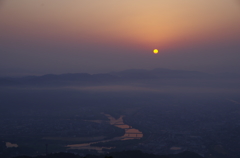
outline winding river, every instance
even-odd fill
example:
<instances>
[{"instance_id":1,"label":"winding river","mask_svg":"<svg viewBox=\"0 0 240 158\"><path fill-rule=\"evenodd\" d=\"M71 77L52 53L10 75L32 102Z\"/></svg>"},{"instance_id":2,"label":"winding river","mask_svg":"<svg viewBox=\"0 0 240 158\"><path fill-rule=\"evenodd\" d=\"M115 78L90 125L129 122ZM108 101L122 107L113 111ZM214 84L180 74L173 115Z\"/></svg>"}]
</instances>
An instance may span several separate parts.
<instances>
[{"instance_id":1,"label":"winding river","mask_svg":"<svg viewBox=\"0 0 240 158\"><path fill-rule=\"evenodd\" d=\"M113 147L103 147L91 146L91 144L101 143L113 141L118 140L124 140L139 139L143 137L143 133L137 129L133 128L130 126L126 124L124 124L123 119L124 116L120 116L120 118L116 119L110 115L108 114L103 114L108 117L110 125L113 125L117 127L125 130L125 134L124 135L120 137L116 137L108 140L104 140L88 143L80 144L76 144L68 145L66 146L70 149L81 149L98 150L100 153L102 150L103 149L110 149Z\"/></svg>"}]
</instances>

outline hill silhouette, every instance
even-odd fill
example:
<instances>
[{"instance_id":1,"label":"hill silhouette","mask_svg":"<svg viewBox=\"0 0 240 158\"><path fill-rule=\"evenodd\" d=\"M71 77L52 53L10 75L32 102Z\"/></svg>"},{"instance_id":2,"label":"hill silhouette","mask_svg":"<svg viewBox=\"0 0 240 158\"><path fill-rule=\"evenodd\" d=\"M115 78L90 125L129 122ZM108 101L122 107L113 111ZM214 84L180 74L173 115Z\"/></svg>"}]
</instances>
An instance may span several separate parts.
<instances>
[{"instance_id":1,"label":"hill silhouette","mask_svg":"<svg viewBox=\"0 0 240 158\"><path fill-rule=\"evenodd\" d=\"M217 74L211 74L195 71L176 70L164 69L159 68L159 69L148 70L140 69L131 69L123 71L117 72L105 73L99 74L77 73L60 74L60 75L53 74L49 74L41 76L33 76L17 77L19 78L13 77L4 77L0 78L0 86L19 86L23 85L38 86L66 86L70 85L89 86L101 85L122 84L130 84L134 82L142 83L147 84L151 84L157 81L164 81L164 84L175 85L180 81L185 84L190 84L189 83L197 85L199 80L206 83L210 85L216 84L219 81L223 82L228 81L225 85L229 83L229 80L240 80L240 75L236 74L227 73ZM223 85L222 83L217 85Z\"/></svg>"},{"instance_id":2,"label":"hill silhouette","mask_svg":"<svg viewBox=\"0 0 240 158\"><path fill-rule=\"evenodd\" d=\"M134 150L136 151L131 151L113 152L106 155L87 155L84 157L71 153L62 153L64 152L58 153L50 154L46 156L38 156L34 157L26 156L18 156L13 158L203 158L203 157L193 152L185 151L181 153L172 155L156 155L152 154L144 153L138 150Z\"/></svg>"}]
</instances>

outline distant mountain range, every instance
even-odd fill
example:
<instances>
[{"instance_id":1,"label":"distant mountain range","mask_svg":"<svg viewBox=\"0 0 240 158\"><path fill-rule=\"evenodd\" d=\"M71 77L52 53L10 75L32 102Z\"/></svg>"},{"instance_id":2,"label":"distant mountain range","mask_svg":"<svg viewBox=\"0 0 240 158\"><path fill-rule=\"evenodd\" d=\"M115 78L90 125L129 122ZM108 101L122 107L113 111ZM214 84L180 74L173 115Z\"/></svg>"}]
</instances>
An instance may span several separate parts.
<instances>
[{"instance_id":1,"label":"distant mountain range","mask_svg":"<svg viewBox=\"0 0 240 158\"><path fill-rule=\"evenodd\" d=\"M137 82L151 83L157 81L166 81L175 83L180 80L182 81L191 82L197 80L207 80L211 81L220 80L236 80L240 79L240 75L236 74L225 73L221 74L210 74L196 71L174 70L158 68L158 69L149 70L139 69L131 69L123 71L117 72L105 73L99 74L77 73L59 74L61 75L49 74L41 76L32 76L18 77L20 78L14 77L4 77L0 78L0 85L3 86L31 85L40 86L46 85L47 86L76 85L84 86L85 85L95 85L118 84L123 84Z\"/></svg>"}]
</instances>

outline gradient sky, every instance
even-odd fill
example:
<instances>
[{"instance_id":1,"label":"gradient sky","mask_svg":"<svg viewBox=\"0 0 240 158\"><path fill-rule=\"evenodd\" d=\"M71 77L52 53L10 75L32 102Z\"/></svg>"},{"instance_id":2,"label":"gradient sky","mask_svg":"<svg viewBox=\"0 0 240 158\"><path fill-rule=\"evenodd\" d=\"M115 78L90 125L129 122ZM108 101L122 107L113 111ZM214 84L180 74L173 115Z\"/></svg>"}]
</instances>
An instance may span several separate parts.
<instances>
[{"instance_id":1,"label":"gradient sky","mask_svg":"<svg viewBox=\"0 0 240 158\"><path fill-rule=\"evenodd\" d=\"M58 74L63 73L77 73L81 72L98 73L123 70L126 69L143 69L164 68L190 70L194 70L208 72L235 72L240 73L240 1L236 0L125 0L4 0L0 0L0 76L17 75L40 75L50 73ZM152 51L155 48L159 49L160 54L153 54Z\"/></svg>"}]
</instances>

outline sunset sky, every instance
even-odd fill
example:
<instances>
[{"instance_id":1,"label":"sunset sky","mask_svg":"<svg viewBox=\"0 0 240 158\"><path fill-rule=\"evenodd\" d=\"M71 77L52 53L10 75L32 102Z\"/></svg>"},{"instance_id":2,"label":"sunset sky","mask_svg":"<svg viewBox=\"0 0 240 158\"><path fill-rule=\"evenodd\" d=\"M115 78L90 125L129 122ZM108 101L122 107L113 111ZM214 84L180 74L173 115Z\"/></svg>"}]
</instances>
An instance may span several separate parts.
<instances>
[{"instance_id":1,"label":"sunset sky","mask_svg":"<svg viewBox=\"0 0 240 158\"><path fill-rule=\"evenodd\" d=\"M94 73L99 73L129 69L144 69L163 68L189 70L194 70L213 73L224 72L231 72L240 73L240 1L236 0L0 0L0 76L40 75L51 73L57 74L66 73L79 73L83 72ZM156 48L159 49L159 53L155 54L151 51Z\"/></svg>"}]
</instances>

